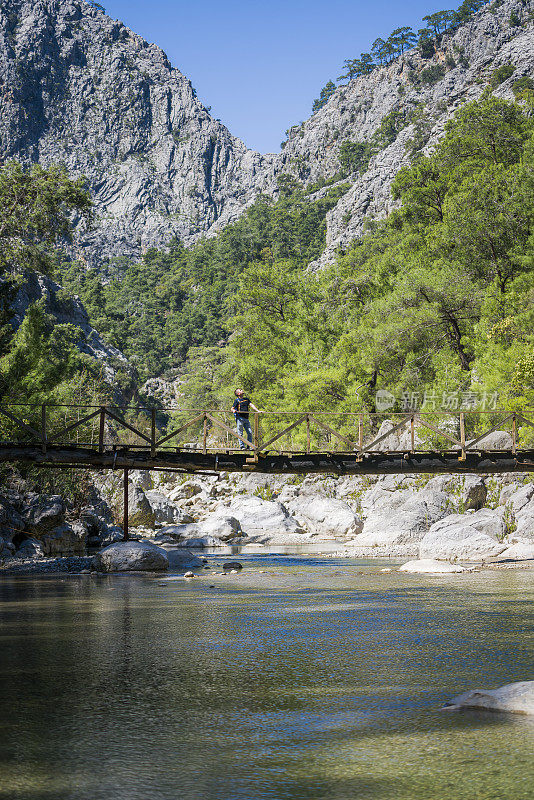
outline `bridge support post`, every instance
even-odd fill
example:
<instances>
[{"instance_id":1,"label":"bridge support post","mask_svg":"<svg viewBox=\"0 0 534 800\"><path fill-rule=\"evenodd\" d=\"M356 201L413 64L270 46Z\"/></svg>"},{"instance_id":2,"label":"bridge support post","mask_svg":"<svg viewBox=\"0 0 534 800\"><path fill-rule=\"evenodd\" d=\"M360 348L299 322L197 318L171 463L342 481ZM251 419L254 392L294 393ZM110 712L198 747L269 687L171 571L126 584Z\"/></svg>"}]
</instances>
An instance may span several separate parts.
<instances>
[{"instance_id":1,"label":"bridge support post","mask_svg":"<svg viewBox=\"0 0 534 800\"><path fill-rule=\"evenodd\" d=\"M465 419L464 412L460 412L460 429L461 451L461 455L459 460L466 461L466 452L465 445L466 447L465 430Z\"/></svg>"},{"instance_id":2,"label":"bridge support post","mask_svg":"<svg viewBox=\"0 0 534 800\"><path fill-rule=\"evenodd\" d=\"M106 415L105 405L100 407L99 432L99 452L103 454L104 448L104 444L105 422L105 413Z\"/></svg>"},{"instance_id":3,"label":"bridge support post","mask_svg":"<svg viewBox=\"0 0 534 800\"><path fill-rule=\"evenodd\" d=\"M129 514L128 491L128 474L129 472L127 468L124 469L123 483L124 495L123 522L123 526L124 534L123 541L129 540L129 522L128 518Z\"/></svg>"},{"instance_id":4,"label":"bridge support post","mask_svg":"<svg viewBox=\"0 0 534 800\"><path fill-rule=\"evenodd\" d=\"M155 458L156 452L156 410L154 407L151 411L151 458Z\"/></svg>"},{"instance_id":5,"label":"bridge support post","mask_svg":"<svg viewBox=\"0 0 534 800\"><path fill-rule=\"evenodd\" d=\"M46 418L46 404L42 404L41 411L41 431L42 453L46 455L47 445Z\"/></svg>"},{"instance_id":6,"label":"bridge support post","mask_svg":"<svg viewBox=\"0 0 534 800\"><path fill-rule=\"evenodd\" d=\"M207 452L207 426L208 418L206 412L204 412L203 421L203 447L202 449L204 456Z\"/></svg>"}]
</instances>

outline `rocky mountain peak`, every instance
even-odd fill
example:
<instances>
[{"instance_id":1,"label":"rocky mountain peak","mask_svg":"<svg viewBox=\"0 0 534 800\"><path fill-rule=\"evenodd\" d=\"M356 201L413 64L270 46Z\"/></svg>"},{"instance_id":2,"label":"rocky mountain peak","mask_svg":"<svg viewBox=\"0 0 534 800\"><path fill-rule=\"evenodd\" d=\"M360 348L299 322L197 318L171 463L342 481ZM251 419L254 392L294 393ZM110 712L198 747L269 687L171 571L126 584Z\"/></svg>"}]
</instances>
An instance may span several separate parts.
<instances>
[{"instance_id":1,"label":"rocky mountain peak","mask_svg":"<svg viewBox=\"0 0 534 800\"><path fill-rule=\"evenodd\" d=\"M389 186L397 171L419 153L431 149L459 104L477 98L490 83L499 95L513 99L513 83L520 77L534 74L534 45L533 0L493 0L453 32L442 36L432 58L424 59L416 47L387 65L338 88L326 104L306 121L292 127L281 154L263 156L247 147L201 105L188 78L171 66L164 52L84 0L0 0L0 156L44 163L64 162L72 174L86 174L99 214L98 225L77 237L77 255L96 264L114 255L139 256L151 246L165 245L174 235L189 244L203 234L213 234L238 217L259 194L277 195L277 177L286 173L322 192L325 183L348 182L349 188L328 216L327 247L322 264L362 232L366 220L387 215L392 207ZM362 160L348 168L343 163L342 148L348 144L362 147ZM496 69L506 65L514 69L500 82L492 80Z\"/></svg>"},{"instance_id":2,"label":"rocky mountain peak","mask_svg":"<svg viewBox=\"0 0 534 800\"><path fill-rule=\"evenodd\" d=\"M0 152L3 159L16 158L27 162L64 163L73 174L86 174L100 217L98 227L78 240L81 255L100 258L127 253L137 256L152 245L163 243L175 235L186 240L236 216L260 189L269 189L270 159L248 149L219 122L213 119L198 99L189 79L171 66L164 52L90 4L74 0L2 0L0 7Z\"/></svg>"}]
</instances>

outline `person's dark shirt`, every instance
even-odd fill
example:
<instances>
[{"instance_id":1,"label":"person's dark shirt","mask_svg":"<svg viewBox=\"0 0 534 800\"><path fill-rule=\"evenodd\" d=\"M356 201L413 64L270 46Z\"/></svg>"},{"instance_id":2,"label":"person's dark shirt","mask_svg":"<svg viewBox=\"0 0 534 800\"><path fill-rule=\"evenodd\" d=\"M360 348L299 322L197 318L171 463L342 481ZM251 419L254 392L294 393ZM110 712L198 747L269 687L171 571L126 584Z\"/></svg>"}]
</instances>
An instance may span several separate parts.
<instances>
[{"instance_id":1,"label":"person's dark shirt","mask_svg":"<svg viewBox=\"0 0 534 800\"><path fill-rule=\"evenodd\" d=\"M236 413L236 416L242 419L249 419L249 407L251 403L250 398L246 397L241 398L237 398L235 399L232 407Z\"/></svg>"}]
</instances>

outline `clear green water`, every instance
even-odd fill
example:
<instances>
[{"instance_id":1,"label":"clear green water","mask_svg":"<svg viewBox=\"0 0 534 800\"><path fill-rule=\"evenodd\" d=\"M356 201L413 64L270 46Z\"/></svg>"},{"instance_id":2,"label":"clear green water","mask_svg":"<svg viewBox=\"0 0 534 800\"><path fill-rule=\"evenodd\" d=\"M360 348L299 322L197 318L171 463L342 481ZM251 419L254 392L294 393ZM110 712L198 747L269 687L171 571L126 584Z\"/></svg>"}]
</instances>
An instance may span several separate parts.
<instances>
[{"instance_id":1,"label":"clear green water","mask_svg":"<svg viewBox=\"0 0 534 800\"><path fill-rule=\"evenodd\" d=\"M269 555L243 558L246 569L240 576L212 577L208 571L194 581L153 579L146 576L5 578L0 583L0 800L215 800L402 799L529 800L534 797L534 719L472 711L459 713L439 710L443 702L460 691L532 678L534 573L518 571L437 577L379 573L380 565L300 556L292 558Z\"/></svg>"}]
</instances>

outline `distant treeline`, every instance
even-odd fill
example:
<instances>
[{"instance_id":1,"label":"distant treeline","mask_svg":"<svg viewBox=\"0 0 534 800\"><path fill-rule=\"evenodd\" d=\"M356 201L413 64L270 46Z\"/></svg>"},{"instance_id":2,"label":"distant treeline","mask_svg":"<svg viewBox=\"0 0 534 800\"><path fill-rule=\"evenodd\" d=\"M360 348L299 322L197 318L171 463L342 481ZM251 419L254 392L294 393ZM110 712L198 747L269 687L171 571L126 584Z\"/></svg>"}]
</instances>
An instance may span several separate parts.
<instances>
[{"instance_id":1,"label":"distant treeline","mask_svg":"<svg viewBox=\"0 0 534 800\"><path fill-rule=\"evenodd\" d=\"M434 54L443 34L453 32L489 1L487 0L464 0L457 10L444 10L422 17L426 25L415 33L410 26L401 27L394 30L387 39L377 38L372 45L370 52L362 53L359 58L347 59L343 62L344 73L337 78L338 82L369 74L379 66L387 65L407 50L417 45L423 58L431 58ZM325 105L336 89L334 81L328 81L313 104L313 113ZM493 0L493 6L499 7L505 0Z\"/></svg>"}]
</instances>

